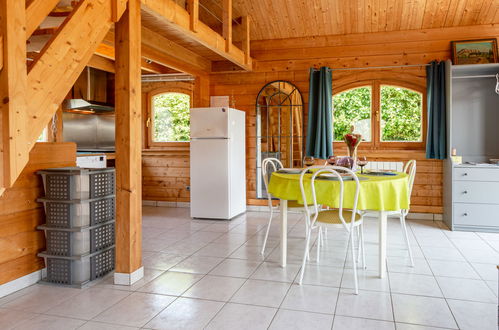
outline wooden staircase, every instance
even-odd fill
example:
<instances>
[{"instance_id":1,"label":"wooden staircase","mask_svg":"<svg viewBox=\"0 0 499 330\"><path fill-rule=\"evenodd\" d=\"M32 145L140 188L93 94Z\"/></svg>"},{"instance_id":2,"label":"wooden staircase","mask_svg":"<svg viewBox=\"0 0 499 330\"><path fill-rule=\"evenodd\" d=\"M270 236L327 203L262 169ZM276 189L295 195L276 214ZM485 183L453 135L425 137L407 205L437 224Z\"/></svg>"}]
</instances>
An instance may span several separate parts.
<instances>
[{"instance_id":1,"label":"wooden staircase","mask_svg":"<svg viewBox=\"0 0 499 330\"><path fill-rule=\"evenodd\" d=\"M0 4L1 59L0 69L0 121L2 134L0 141L0 197L7 187L11 187L27 163L29 154L38 138L77 79L112 26L124 12L127 1L119 0L88 0L72 1L73 9L69 12L56 8L60 0L30 0L26 2L19 0L2 0ZM58 28L48 32L53 33L29 66L27 64L27 52L26 42L50 13L56 16L67 16Z\"/></svg>"}]
</instances>

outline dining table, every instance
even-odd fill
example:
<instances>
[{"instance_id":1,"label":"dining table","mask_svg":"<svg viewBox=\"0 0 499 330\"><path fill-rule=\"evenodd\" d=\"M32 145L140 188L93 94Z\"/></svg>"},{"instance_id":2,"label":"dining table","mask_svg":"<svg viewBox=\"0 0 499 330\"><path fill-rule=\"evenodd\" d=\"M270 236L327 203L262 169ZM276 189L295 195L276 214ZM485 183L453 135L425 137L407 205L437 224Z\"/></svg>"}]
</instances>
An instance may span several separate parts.
<instances>
[{"instance_id":1,"label":"dining table","mask_svg":"<svg viewBox=\"0 0 499 330\"><path fill-rule=\"evenodd\" d=\"M409 189L408 174L399 172L371 172L362 173L356 173L360 184L357 210L364 212L377 213L378 218L379 277L384 278L386 271L387 223L387 217L390 212L409 209ZM281 254L280 263L282 267L286 267L287 259L287 223L288 201L296 201L300 204L304 203L300 187L300 174L277 171L271 174L268 190L272 196L280 199L280 244ZM323 207L338 208L340 185L338 179L330 178L328 179L319 179L315 181L315 187L317 203ZM344 189L343 208L352 209L354 205L355 181L345 176L344 182ZM307 206L313 206L311 184L312 171L304 175L304 188Z\"/></svg>"}]
</instances>

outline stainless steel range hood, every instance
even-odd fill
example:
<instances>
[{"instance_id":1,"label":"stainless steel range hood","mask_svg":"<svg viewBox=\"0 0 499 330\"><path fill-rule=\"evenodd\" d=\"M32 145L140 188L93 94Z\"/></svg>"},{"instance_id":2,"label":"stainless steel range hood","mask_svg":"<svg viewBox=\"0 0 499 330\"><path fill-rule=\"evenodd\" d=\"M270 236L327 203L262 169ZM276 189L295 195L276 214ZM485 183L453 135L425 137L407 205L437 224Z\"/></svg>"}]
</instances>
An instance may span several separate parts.
<instances>
[{"instance_id":1,"label":"stainless steel range hood","mask_svg":"<svg viewBox=\"0 0 499 330\"><path fill-rule=\"evenodd\" d=\"M99 112L110 111L114 111L114 106L110 101L108 97L108 83L109 77L107 72L88 67L86 67L75 84L71 92L72 98L64 101L62 105L64 110L83 110Z\"/></svg>"},{"instance_id":2,"label":"stainless steel range hood","mask_svg":"<svg viewBox=\"0 0 499 330\"><path fill-rule=\"evenodd\" d=\"M106 103L99 102L95 101L90 102L83 99L68 99L63 102L63 108L69 110L84 110L107 111L114 111L114 106L109 105Z\"/></svg>"}]
</instances>

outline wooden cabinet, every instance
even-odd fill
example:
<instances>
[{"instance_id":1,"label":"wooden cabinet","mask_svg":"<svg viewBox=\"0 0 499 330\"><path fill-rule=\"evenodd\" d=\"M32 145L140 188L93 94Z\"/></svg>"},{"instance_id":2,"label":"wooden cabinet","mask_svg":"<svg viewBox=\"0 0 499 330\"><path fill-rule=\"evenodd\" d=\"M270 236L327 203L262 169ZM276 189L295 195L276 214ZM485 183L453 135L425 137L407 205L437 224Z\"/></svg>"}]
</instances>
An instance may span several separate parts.
<instances>
[{"instance_id":1,"label":"wooden cabinet","mask_svg":"<svg viewBox=\"0 0 499 330\"><path fill-rule=\"evenodd\" d=\"M450 159L446 160L444 166L444 220L452 230L486 231L499 232L499 166L479 165L466 164L487 162L491 158L499 158L499 95L495 93L494 88L496 83L495 74L499 72L499 64L467 65L454 66L447 62L447 138L449 155L453 148L457 148L457 154L462 156L464 164L460 165L453 164Z\"/></svg>"}]
</instances>

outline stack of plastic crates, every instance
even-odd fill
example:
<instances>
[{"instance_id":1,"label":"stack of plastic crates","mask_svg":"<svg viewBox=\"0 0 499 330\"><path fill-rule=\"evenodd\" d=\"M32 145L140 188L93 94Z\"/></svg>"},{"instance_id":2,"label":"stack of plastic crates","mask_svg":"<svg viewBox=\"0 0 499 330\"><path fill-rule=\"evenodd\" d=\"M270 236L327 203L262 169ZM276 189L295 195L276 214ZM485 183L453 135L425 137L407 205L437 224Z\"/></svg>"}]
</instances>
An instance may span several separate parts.
<instances>
[{"instance_id":1,"label":"stack of plastic crates","mask_svg":"<svg viewBox=\"0 0 499 330\"><path fill-rule=\"evenodd\" d=\"M42 281L58 284L80 287L93 280L101 277L114 270L115 246L115 168L96 169L72 168L66 168L46 169L38 172L43 178L45 197L37 200L45 205L46 224L37 228L45 231L46 243L46 250L38 255L45 258L47 276Z\"/></svg>"}]
</instances>

